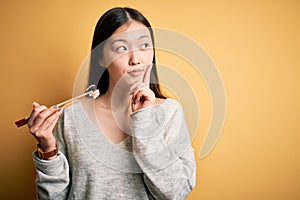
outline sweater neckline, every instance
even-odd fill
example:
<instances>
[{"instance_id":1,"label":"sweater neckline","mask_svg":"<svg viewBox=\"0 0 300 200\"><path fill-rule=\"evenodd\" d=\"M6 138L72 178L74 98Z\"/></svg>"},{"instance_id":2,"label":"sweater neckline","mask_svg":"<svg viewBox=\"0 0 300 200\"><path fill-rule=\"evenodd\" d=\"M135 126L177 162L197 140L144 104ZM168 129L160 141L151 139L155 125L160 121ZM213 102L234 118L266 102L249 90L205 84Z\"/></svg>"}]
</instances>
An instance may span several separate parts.
<instances>
[{"instance_id":1,"label":"sweater neckline","mask_svg":"<svg viewBox=\"0 0 300 200\"><path fill-rule=\"evenodd\" d=\"M126 138L116 145L110 141L103 135L99 129L90 118L84 109L84 108L80 102L73 105L73 117L77 134L83 146L97 162L99 162L112 169L120 172L133 173L141 173L142 171L136 161L132 152L128 151L125 149L121 148L122 142L125 142Z\"/></svg>"}]
</instances>

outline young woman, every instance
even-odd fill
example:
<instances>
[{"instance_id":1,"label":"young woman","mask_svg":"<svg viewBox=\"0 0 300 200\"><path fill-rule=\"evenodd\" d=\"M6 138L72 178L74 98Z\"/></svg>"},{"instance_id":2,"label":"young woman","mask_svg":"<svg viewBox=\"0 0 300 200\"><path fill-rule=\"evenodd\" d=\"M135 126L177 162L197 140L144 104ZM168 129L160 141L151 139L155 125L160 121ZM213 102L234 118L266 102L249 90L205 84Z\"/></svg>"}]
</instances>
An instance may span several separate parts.
<instances>
[{"instance_id":1,"label":"young woman","mask_svg":"<svg viewBox=\"0 0 300 200\"><path fill-rule=\"evenodd\" d=\"M30 132L38 140L38 149L33 155L37 173L37 193L39 199L136 199L185 199L195 185L195 168L194 152L191 146L188 132L181 107L179 103L163 96L159 87L155 60L153 32L147 19L138 11L130 8L121 8L117 7L109 10L100 18L95 29L92 47L89 83L96 83L101 95L95 100L85 100L67 108L63 111L53 107L48 108L33 102L33 109L28 124ZM98 82L99 76L96 71L100 71L101 77Z\"/></svg>"}]
</instances>

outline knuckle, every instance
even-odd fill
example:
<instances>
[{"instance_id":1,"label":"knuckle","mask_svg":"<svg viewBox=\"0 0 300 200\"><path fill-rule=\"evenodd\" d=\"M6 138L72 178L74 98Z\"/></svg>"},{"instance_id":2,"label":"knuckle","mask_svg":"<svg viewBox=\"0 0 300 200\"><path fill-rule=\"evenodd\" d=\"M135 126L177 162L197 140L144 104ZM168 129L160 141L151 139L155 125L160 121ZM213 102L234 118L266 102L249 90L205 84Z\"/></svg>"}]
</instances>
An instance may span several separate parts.
<instances>
[{"instance_id":1,"label":"knuckle","mask_svg":"<svg viewBox=\"0 0 300 200\"><path fill-rule=\"evenodd\" d=\"M47 109L48 108L44 105L43 104L40 108L43 110Z\"/></svg>"},{"instance_id":2,"label":"knuckle","mask_svg":"<svg viewBox=\"0 0 300 200\"><path fill-rule=\"evenodd\" d=\"M54 114L45 121L49 124L48 125L55 123L58 119L59 117L59 113L58 112Z\"/></svg>"},{"instance_id":3,"label":"knuckle","mask_svg":"<svg viewBox=\"0 0 300 200\"><path fill-rule=\"evenodd\" d=\"M44 120L48 115L48 113L46 112L42 112L42 114L41 112L37 118L41 120Z\"/></svg>"},{"instance_id":4,"label":"knuckle","mask_svg":"<svg viewBox=\"0 0 300 200\"><path fill-rule=\"evenodd\" d=\"M42 112L41 113L40 115L45 118L46 117L49 115L49 110L46 110Z\"/></svg>"},{"instance_id":5,"label":"knuckle","mask_svg":"<svg viewBox=\"0 0 300 200\"><path fill-rule=\"evenodd\" d=\"M35 134L36 136L38 129L37 127L30 127L29 131L33 134Z\"/></svg>"},{"instance_id":6,"label":"knuckle","mask_svg":"<svg viewBox=\"0 0 300 200\"><path fill-rule=\"evenodd\" d=\"M38 132L34 134L35 137L40 139L44 137L43 133L42 132Z\"/></svg>"},{"instance_id":7,"label":"knuckle","mask_svg":"<svg viewBox=\"0 0 300 200\"><path fill-rule=\"evenodd\" d=\"M43 125L48 126L52 124L52 123L51 119L48 119L44 121Z\"/></svg>"},{"instance_id":8,"label":"knuckle","mask_svg":"<svg viewBox=\"0 0 300 200\"><path fill-rule=\"evenodd\" d=\"M42 115L40 115L36 117L36 121L44 121L45 117Z\"/></svg>"},{"instance_id":9,"label":"knuckle","mask_svg":"<svg viewBox=\"0 0 300 200\"><path fill-rule=\"evenodd\" d=\"M45 114L41 113L39 113L36 118L40 119L41 117L42 119Z\"/></svg>"},{"instance_id":10,"label":"knuckle","mask_svg":"<svg viewBox=\"0 0 300 200\"><path fill-rule=\"evenodd\" d=\"M48 119L52 122L57 120L59 116L59 112L57 112L55 113L48 118Z\"/></svg>"}]
</instances>

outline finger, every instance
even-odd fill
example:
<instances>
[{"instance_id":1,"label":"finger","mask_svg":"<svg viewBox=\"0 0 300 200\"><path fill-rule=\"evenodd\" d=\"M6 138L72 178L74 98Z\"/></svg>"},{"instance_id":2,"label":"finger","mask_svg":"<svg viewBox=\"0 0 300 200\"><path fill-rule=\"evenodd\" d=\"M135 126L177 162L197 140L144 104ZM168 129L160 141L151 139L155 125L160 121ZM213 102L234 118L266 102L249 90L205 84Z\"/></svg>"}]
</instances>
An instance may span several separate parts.
<instances>
[{"instance_id":1,"label":"finger","mask_svg":"<svg viewBox=\"0 0 300 200\"><path fill-rule=\"evenodd\" d=\"M48 108L50 109L46 109L39 113L38 115L33 122L33 126L36 130L36 128L41 126L46 119L51 115L59 109L52 107Z\"/></svg>"},{"instance_id":2,"label":"finger","mask_svg":"<svg viewBox=\"0 0 300 200\"><path fill-rule=\"evenodd\" d=\"M138 85L134 90L132 94L133 97L136 97L139 92L147 89L145 85L146 84L140 84L142 85Z\"/></svg>"},{"instance_id":3,"label":"finger","mask_svg":"<svg viewBox=\"0 0 300 200\"><path fill-rule=\"evenodd\" d=\"M57 111L55 112L49 116L43 121L41 125L40 125L36 123L35 122L31 128L30 126L30 132L36 136L38 137L42 134L49 129L49 128L54 122L53 129L54 127L55 126L60 114L59 111Z\"/></svg>"},{"instance_id":4,"label":"finger","mask_svg":"<svg viewBox=\"0 0 300 200\"><path fill-rule=\"evenodd\" d=\"M142 97L144 97L145 99L146 95L144 90L139 90L137 94L136 93L134 100L135 98L135 103L139 103Z\"/></svg>"},{"instance_id":5,"label":"finger","mask_svg":"<svg viewBox=\"0 0 300 200\"><path fill-rule=\"evenodd\" d=\"M147 101L148 100L152 102L153 100L153 96L155 99L155 96L151 89L147 88L143 87L145 88L142 88L133 95L133 102L136 103L140 102L142 98L143 101Z\"/></svg>"},{"instance_id":6,"label":"finger","mask_svg":"<svg viewBox=\"0 0 300 200\"><path fill-rule=\"evenodd\" d=\"M146 69L144 74L143 81L144 83L149 84L150 82L151 71L152 69L153 64L150 64Z\"/></svg>"},{"instance_id":7,"label":"finger","mask_svg":"<svg viewBox=\"0 0 300 200\"><path fill-rule=\"evenodd\" d=\"M48 127L46 131L48 131L52 133L59 119L60 113L58 117L54 119L53 123Z\"/></svg>"},{"instance_id":8,"label":"finger","mask_svg":"<svg viewBox=\"0 0 300 200\"><path fill-rule=\"evenodd\" d=\"M59 111L57 111L55 112L47 118L44 122L40 127L41 130L46 130L48 132L52 132L54 128L55 127L60 115L63 112Z\"/></svg>"},{"instance_id":9,"label":"finger","mask_svg":"<svg viewBox=\"0 0 300 200\"><path fill-rule=\"evenodd\" d=\"M44 106L40 106L38 103L34 102L33 103L33 111L31 113L28 121L28 125L31 126L32 126L33 123L35 119L39 114L41 112L47 109L47 107L43 105Z\"/></svg>"},{"instance_id":10,"label":"finger","mask_svg":"<svg viewBox=\"0 0 300 200\"><path fill-rule=\"evenodd\" d=\"M139 91L137 90L148 90L149 88L148 84L143 82L138 82L138 85L137 83L132 91L132 95L133 94L137 92Z\"/></svg>"},{"instance_id":11,"label":"finger","mask_svg":"<svg viewBox=\"0 0 300 200\"><path fill-rule=\"evenodd\" d=\"M139 81L136 81L135 83L130 86L130 90L129 94L131 95L135 95L133 94L136 93L142 86L143 88L144 83Z\"/></svg>"},{"instance_id":12,"label":"finger","mask_svg":"<svg viewBox=\"0 0 300 200\"><path fill-rule=\"evenodd\" d=\"M138 100L140 99L136 99L137 97L137 95L140 91L145 90L143 91L148 90L149 86L148 88L147 84L143 83L140 83L140 84L136 86L136 87L132 92L132 102L134 103Z\"/></svg>"},{"instance_id":13,"label":"finger","mask_svg":"<svg viewBox=\"0 0 300 200\"><path fill-rule=\"evenodd\" d=\"M53 132L54 128L56 125L60 115L63 112L57 111L46 119L42 125L36 129L36 131L31 134L41 143L43 143L49 141L49 138L53 137ZM45 142L40 142L43 141Z\"/></svg>"}]
</instances>

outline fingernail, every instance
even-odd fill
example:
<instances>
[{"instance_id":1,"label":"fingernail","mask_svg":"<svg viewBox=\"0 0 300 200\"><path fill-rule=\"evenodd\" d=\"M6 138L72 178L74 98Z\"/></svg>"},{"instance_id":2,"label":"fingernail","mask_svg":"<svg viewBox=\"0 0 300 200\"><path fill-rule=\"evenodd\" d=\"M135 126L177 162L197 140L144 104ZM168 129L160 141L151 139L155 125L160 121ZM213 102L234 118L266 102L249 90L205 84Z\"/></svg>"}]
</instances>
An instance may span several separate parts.
<instances>
[{"instance_id":1,"label":"fingernail","mask_svg":"<svg viewBox=\"0 0 300 200\"><path fill-rule=\"evenodd\" d=\"M53 108L56 109L58 108L58 105L54 105Z\"/></svg>"},{"instance_id":2,"label":"fingernail","mask_svg":"<svg viewBox=\"0 0 300 200\"><path fill-rule=\"evenodd\" d=\"M59 111L61 114L64 110L64 108L61 108Z\"/></svg>"},{"instance_id":3,"label":"fingernail","mask_svg":"<svg viewBox=\"0 0 300 200\"><path fill-rule=\"evenodd\" d=\"M136 102L136 101L133 97L132 99L132 103L135 104Z\"/></svg>"}]
</instances>

